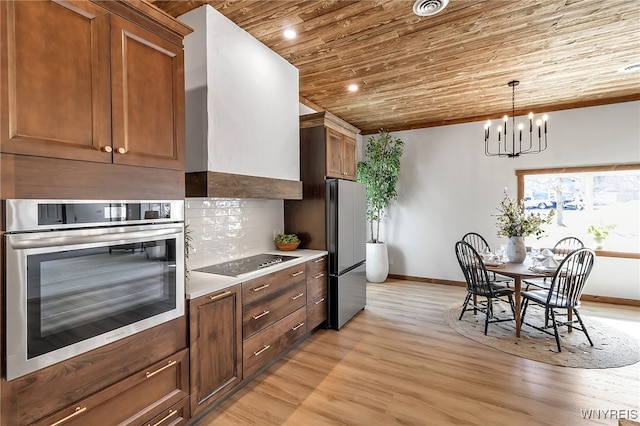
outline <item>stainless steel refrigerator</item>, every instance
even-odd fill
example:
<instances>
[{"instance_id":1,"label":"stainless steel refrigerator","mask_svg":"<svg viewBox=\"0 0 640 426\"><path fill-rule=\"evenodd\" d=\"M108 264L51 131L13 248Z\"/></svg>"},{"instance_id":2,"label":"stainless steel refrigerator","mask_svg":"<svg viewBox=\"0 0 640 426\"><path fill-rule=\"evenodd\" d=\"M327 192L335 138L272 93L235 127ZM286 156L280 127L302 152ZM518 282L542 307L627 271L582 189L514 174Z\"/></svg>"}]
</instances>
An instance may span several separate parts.
<instances>
[{"instance_id":1,"label":"stainless steel refrigerator","mask_svg":"<svg viewBox=\"0 0 640 426\"><path fill-rule=\"evenodd\" d=\"M366 246L366 190L363 184L351 181L338 179L327 179L326 184L326 236L329 264L328 303L328 327L338 330L366 305L366 283L365 268Z\"/></svg>"}]
</instances>

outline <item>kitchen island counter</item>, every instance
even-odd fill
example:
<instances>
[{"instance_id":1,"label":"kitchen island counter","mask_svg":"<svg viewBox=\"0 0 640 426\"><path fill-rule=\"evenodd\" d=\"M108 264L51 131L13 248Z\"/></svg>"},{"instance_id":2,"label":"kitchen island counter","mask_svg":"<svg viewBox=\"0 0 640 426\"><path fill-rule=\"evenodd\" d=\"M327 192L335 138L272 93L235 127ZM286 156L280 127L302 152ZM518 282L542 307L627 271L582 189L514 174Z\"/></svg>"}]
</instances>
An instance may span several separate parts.
<instances>
[{"instance_id":1,"label":"kitchen island counter","mask_svg":"<svg viewBox=\"0 0 640 426\"><path fill-rule=\"evenodd\" d=\"M215 292L240 283L272 273L296 265L303 264L308 261L327 255L327 251L302 249L291 251L282 251L276 250L263 252L267 254L273 254L285 256L295 256L297 258L258 270L233 277L191 270L189 274L189 278L186 282L186 287L185 291L186 299L192 299Z\"/></svg>"}]
</instances>

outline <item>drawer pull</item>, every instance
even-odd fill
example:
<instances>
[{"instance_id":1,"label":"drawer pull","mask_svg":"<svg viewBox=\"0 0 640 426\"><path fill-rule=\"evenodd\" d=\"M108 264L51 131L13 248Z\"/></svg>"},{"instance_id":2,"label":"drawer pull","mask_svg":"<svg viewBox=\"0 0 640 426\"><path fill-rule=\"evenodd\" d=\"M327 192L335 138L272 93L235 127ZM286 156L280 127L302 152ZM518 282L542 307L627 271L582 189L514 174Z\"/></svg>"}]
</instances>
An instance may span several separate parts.
<instances>
[{"instance_id":1,"label":"drawer pull","mask_svg":"<svg viewBox=\"0 0 640 426\"><path fill-rule=\"evenodd\" d=\"M226 291L222 293L217 295L211 296L210 295L210 300L215 300L221 298L230 294L231 294L231 291Z\"/></svg>"},{"instance_id":2,"label":"drawer pull","mask_svg":"<svg viewBox=\"0 0 640 426\"><path fill-rule=\"evenodd\" d=\"M161 419L156 423L153 426L159 426L160 425L173 416L179 411L176 410L170 410L168 414L168 415ZM151 424L147 425L150 426L152 426Z\"/></svg>"},{"instance_id":3,"label":"drawer pull","mask_svg":"<svg viewBox=\"0 0 640 426\"><path fill-rule=\"evenodd\" d=\"M253 291L256 292L266 288L270 286L269 284L266 284L255 288L253 288Z\"/></svg>"},{"instance_id":4,"label":"drawer pull","mask_svg":"<svg viewBox=\"0 0 640 426\"><path fill-rule=\"evenodd\" d=\"M324 261L324 257L314 260L314 263L318 263Z\"/></svg>"},{"instance_id":5,"label":"drawer pull","mask_svg":"<svg viewBox=\"0 0 640 426\"><path fill-rule=\"evenodd\" d=\"M299 271L290 275L292 276L290 277L295 277L300 275L304 273L304 271Z\"/></svg>"},{"instance_id":6,"label":"drawer pull","mask_svg":"<svg viewBox=\"0 0 640 426\"><path fill-rule=\"evenodd\" d=\"M270 348L270 345L265 345L262 349L256 352L254 352L254 356L258 356L265 351Z\"/></svg>"},{"instance_id":7,"label":"drawer pull","mask_svg":"<svg viewBox=\"0 0 640 426\"><path fill-rule=\"evenodd\" d=\"M325 300L324 296L323 298L319 300L316 302L315 301L315 305L317 305L325 301Z\"/></svg>"},{"instance_id":8,"label":"drawer pull","mask_svg":"<svg viewBox=\"0 0 640 426\"><path fill-rule=\"evenodd\" d=\"M303 294L305 293L300 293L297 295L290 298L293 300L295 300L305 295Z\"/></svg>"},{"instance_id":9,"label":"drawer pull","mask_svg":"<svg viewBox=\"0 0 640 426\"><path fill-rule=\"evenodd\" d=\"M301 323L293 327L292 330L294 331L300 328L300 327L304 326L304 324L306 323L302 322Z\"/></svg>"},{"instance_id":10,"label":"drawer pull","mask_svg":"<svg viewBox=\"0 0 640 426\"><path fill-rule=\"evenodd\" d=\"M324 277L325 275L324 273L320 273L318 274L313 278L318 279Z\"/></svg>"},{"instance_id":11,"label":"drawer pull","mask_svg":"<svg viewBox=\"0 0 640 426\"><path fill-rule=\"evenodd\" d=\"M262 313L258 315L254 315L253 318L255 320L256 320L270 313L270 312L271 311L267 310Z\"/></svg>"},{"instance_id":12,"label":"drawer pull","mask_svg":"<svg viewBox=\"0 0 640 426\"><path fill-rule=\"evenodd\" d=\"M146 378L150 378L166 369L171 367L178 363L174 359L173 361L169 361L167 365L164 366L153 372L145 372Z\"/></svg>"},{"instance_id":13,"label":"drawer pull","mask_svg":"<svg viewBox=\"0 0 640 426\"><path fill-rule=\"evenodd\" d=\"M76 407L75 411L71 414L60 420L50 425L51 426L56 426L60 425L65 422L82 413L86 411L88 407Z\"/></svg>"}]
</instances>

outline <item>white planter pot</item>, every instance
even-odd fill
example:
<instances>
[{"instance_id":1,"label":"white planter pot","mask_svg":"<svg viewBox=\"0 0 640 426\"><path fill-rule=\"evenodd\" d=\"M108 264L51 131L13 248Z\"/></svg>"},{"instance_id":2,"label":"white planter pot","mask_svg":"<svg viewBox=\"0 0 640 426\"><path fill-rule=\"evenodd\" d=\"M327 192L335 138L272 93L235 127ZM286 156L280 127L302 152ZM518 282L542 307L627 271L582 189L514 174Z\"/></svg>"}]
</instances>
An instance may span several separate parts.
<instances>
[{"instance_id":1,"label":"white planter pot","mask_svg":"<svg viewBox=\"0 0 640 426\"><path fill-rule=\"evenodd\" d=\"M385 281L388 275L389 268L387 243L366 243L366 278L368 282L377 283L381 283Z\"/></svg>"},{"instance_id":2,"label":"white planter pot","mask_svg":"<svg viewBox=\"0 0 640 426\"><path fill-rule=\"evenodd\" d=\"M509 237L509 241L507 245L506 254L509 262L516 263L523 263L526 258L526 248L525 246L524 237Z\"/></svg>"},{"instance_id":3,"label":"white planter pot","mask_svg":"<svg viewBox=\"0 0 640 426\"><path fill-rule=\"evenodd\" d=\"M597 238L595 237L593 238L595 247L593 247L597 250L602 250L604 247L604 238Z\"/></svg>"}]
</instances>

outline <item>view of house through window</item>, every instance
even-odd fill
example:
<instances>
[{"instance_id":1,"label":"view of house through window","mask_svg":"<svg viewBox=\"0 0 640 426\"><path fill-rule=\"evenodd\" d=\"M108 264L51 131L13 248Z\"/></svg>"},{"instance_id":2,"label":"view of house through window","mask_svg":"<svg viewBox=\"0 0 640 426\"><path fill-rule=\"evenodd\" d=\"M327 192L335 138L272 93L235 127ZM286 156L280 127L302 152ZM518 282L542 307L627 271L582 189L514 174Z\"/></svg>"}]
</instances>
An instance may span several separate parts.
<instances>
[{"instance_id":1,"label":"view of house through window","mask_svg":"<svg viewBox=\"0 0 640 426\"><path fill-rule=\"evenodd\" d=\"M528 241L529 244L540 247L553 247L556 241L566 236L575 236L581 239L585 246L609 252L640 253L640 165L608 166L559 169L517 171L518 178L519 198L524 199L526 210L544 212L554 208L556 212L552 224L546 227L546 236L538 240Z\"/></svg>"}]
</instances>

